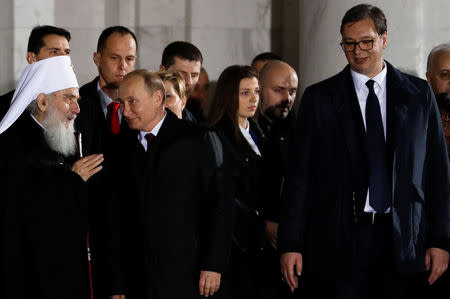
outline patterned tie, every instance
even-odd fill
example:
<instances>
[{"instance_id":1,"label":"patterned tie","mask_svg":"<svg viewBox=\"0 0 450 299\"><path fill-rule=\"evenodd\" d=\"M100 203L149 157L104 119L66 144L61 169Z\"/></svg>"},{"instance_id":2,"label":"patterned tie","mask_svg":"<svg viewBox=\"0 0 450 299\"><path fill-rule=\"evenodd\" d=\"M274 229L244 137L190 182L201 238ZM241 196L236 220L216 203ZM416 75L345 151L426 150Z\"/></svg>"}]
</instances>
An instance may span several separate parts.
<instances>
[{"instance_id":1,"label":"patterned tie","mask_svg":"<svg viewBox=\"0 0 450 299\"><path fill-rule=\"evenodd\" d=\"M107 119L110 129L111 134L115 135L119 133L120 129L120 125L118 111L120 105L118 102L114 101L107 106Z\"/></svg>"},{"instance_id":2,"label":"patterned tie","mask_svg":"<svg viewBox=\"0 0 450 299\"><path fill-rule=\"evenodd\" d=\"M379 101L374 91L374 80L369 80L365 83L369 90L366 106L367 145L368 158L369 162L369 205L378 213L385 213L389 206L390 197L389 178L387 151L380 108Z\"/></svg>"}]
</instances>

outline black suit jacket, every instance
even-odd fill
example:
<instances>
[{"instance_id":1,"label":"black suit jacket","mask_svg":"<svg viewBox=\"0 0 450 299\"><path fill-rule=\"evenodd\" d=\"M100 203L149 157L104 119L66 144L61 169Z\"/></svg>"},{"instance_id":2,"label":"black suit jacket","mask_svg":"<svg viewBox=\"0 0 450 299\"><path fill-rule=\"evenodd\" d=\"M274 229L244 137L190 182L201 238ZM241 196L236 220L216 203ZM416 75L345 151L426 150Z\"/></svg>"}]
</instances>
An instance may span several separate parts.
<instances>
[{"instance_id":1,"label":"black suit jacket","mask_svg":"<svg viewBox=\"0 0 450 299\"><path fill-rule=\"evenodd\" d=\"M92 154L107 152L110 145L111 141L115 137L110 134L106 119L101 106L100 99L97 92L97 84L100 77L96 77L94 80L84 85L80 89L80 102L79 100L80 112L75 121L76 127L82 134L83 152L85 156ZM121 131L129 129L125 121L121 121Z\"/></svg>"},{"instance_id":2,"label":"black suit jacket","mask_svg":"<svg viewBox=\"0 0 450 299\"><path fill-rule=\"evenodd\" d=\"M89 216L90 242L92 253L92 271L94 278L94 285L95 297L104 297L107 290L106 278L108 275L107 270L108 266L106 265L108 252L107 245L109 220L107 219L108 199L104 197L104 194L114 180L114 176L111 182L106 175L105 170L102 170L89 179L87 183L89 194ZM79 100L80 112L75 120L76 129L82 133L82 148L84 156L101 153L103 153L105 164L110 158L111 147L118 135L112 135L109 130L101 105L97 90L98 76L92 81L84 85L80 88L80 95L81 99ZM127 132L128 128L125 121L121 121L121 133Z\"/></svg>"},{"instance_id":3,"label":"black suit jacket","mask_svg":"<svg viewBox=\"0 0 450 299\"><path fill-rule=\"evenodd\" d=\"M119 200L119 212L121 224L121 236L115 244L120 244L121 264L119 258L113 259L114 270L124 269L113 278L113 293L124 291L128 298L200 298L198 283L200 270L207 270L221 273L227 263L231 241L231 228L230 219L232 199L230 177L227 173L225 160L217 163L208 141L199 129L185 121L179 119L167 109L167 115L158 134L152 141L147 152L143 148L137 137L138 132L133 131L123 135L116 149L120 149L115 155L112 173L116 176L117 187L112 196ZM125 280L119 279L123 272Z\"/></svg>"},{"instance_id":4,"label":"black suit jacket","mask_svg":"<svg viewBox=\"0 0 450 299\"><path fill-rule=\"evenodd\" d=\"M302 99L299 117L290 158L291 164L287 179L286 196L283 204L279 235L279 245L282 252L297 251L303 254L305 271L334 271L338 268L346 268L351 260L352 222L363 210L368 184L368 172L366 154L364 126L349 67L335 76L307 88ZM433 93L426 81L402 73L387 62L387 143L390 149L392 193L391 204L396 265L400 271L424 271L424 256L426 248L437 247L449 250L450 227L450 180L446 147L440 117Z\"/></svg>"}]
</instances>

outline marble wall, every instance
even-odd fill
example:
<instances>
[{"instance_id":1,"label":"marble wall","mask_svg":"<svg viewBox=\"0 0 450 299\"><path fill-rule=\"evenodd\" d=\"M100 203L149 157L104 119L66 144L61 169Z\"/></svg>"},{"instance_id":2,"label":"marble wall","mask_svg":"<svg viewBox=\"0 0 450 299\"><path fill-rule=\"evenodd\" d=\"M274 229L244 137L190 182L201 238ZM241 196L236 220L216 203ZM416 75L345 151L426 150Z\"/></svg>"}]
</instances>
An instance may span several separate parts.
<instances>
[{"instance_id":1,"label":"marble wall","mask_svg":"<svg viewBox=\"0 0 450 299\"><path fill-rule=\"evenodd\" d=\"M0 39L5 42L0 43L0 95L13 88L26 64L25 56L28 37L31 29L37 24L48 24L65 28L72 33L71 43L72 57L80 84L87 83L98 73L91 57L95 51L98 37L105 27L118 24L126 26L135 32L139 43L137 67L158 70L163 49L169 43L175 40L187 40L197 45L204 55L204 65L213 80L217 79L221 71L230 64L249 64L255 55L271 49L271 0L265 0L99 0L93 1L87 0L0 0Z\"/></svg>"},{"instance_id":2,"label":"marble wall","mask_svg":"<svg viewBox=\"0 0 450 299\"><path fill-rule=\"evenodd\" d=\"M355 0L149 0L0 0L0 95L12 88L26 65L25 56L27 41L31 28L38 24L50 24L68 29L72 34L72 55L80 85L89 81L98 73L91 57L96 49L98 36L105 27L120 24L128 27L136 33L139 43L137 67L158 70L163 48L173 40L185 40L197 44L204 56L204 64L212 80L216 80L223 69L231 64L249 64L256 54L271 50L281 55L298 71L300 79L300 93L307 86L334 74L346 66L345 58L339 46L340 39L339 28L341 19L347 9L360 2ZM448 16L450 0L379 0L369 2L379 6L384 10L388 20L388 47L385 52L385 58L400 68L424 78L427 54L432 47L440 43L450 41L450 20Z\"/></svg>"},{"instance_id":3,"label":"marble wall","mask_svg":"<svg viewBox=\"0 0 450 299\"><path fill-rule=\"evenodd\" d=\"M450 42L450 18L448 17L450 9L450 1L446 0L401 0L396 1L388 0L381 0L377 1L365 1L379 7L383 10L387 18L388 34L388 45L383 57L402 70L425 79L427 56L432 47L445 42ZM341 37L339 30L341 20L346 11L353 6L362 2L357 0L341 0L337 1L327 0L300 0L300 10L299 61L301 90L313 83L320 81L340 71L347 63L344 54L339 45Z\"/></svg>"}]
</instances>

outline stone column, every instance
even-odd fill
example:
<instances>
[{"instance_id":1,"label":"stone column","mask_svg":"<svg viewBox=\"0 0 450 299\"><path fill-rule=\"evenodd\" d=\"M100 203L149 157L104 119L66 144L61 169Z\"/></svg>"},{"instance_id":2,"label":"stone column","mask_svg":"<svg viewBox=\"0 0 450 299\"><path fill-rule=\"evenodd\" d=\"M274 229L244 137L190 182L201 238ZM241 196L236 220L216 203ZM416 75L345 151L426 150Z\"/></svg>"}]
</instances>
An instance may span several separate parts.
<instances>
[{"instance_id":1,"label":"stone column","mask_svg":"<svg viewBox=\"0 0 450 299\"><path fill-rule=\"evenodd\" d=\"M0 4L1 8L0 13L0 39L2 42L0 46L0 95L5 93L9 91L14 85L14 75L13 77L14 69L14 18L12 13L13 11L13 0L0 0Z\"/></svg>"},{"instance_id":2,"label":"stone column","mask_svg":"<svg viewBox=\"0 0 450 299\"><path fill-rule=\"evenodd\" d=\"M423 1L419 0L398 1L380 0L371 2L383 10L387 18L388 34L388 46L384 53L384 58L400 69L414 75L425 78L426 61L429 50L435 45L449 41L450 23L448 16L450 9L450 2L446 0ZM361 2L357 0L342 0L338 1L324 0L318 0L312 1L300 0L300 47L299 55L301 92L310 85L338 73L347 63L345 57L339 45L341 38L339 30L341 19L347 10Z\"/></svg>"}]
</instances>

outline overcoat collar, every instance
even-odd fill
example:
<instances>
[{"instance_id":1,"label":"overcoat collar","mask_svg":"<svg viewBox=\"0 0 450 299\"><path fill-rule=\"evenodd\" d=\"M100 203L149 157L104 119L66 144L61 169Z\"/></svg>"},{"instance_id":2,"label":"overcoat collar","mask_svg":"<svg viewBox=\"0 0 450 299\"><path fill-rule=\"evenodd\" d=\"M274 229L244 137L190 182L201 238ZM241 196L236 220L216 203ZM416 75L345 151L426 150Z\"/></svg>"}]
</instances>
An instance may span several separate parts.
<instances>
[{"instance_id":1,"label":"overcoat collar","mask_svg":"<svg viewBox=\"0 0 450 299\"><path fill-rule=\"evenodd\" d=\"M390 63L386 62L387 68L386 88L387 100L387 142L391 147L394 152L397 147L397 143L400 133L398 129L402 127L404 123L410 102L411 96L418 92L417 88L399 71L393 67ZM361 148L357 141L357 136L365 136L365 131L364 126L350 71L350 67L348 64L342 72L337 75L338 85L344 88L337 89L333 95L334 102L337 112L341 117L343 127L348 148L351 155L361 152Z\"/></svg>"}]
</instances>

